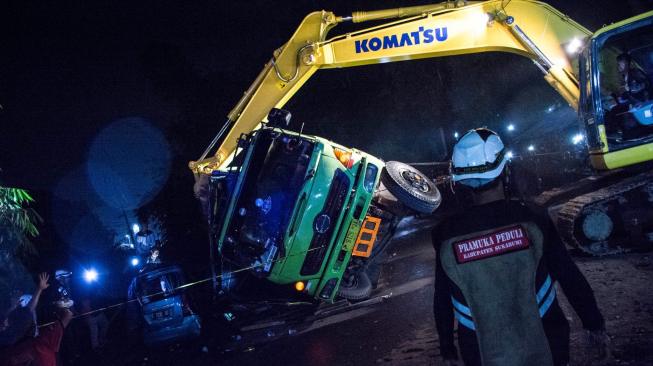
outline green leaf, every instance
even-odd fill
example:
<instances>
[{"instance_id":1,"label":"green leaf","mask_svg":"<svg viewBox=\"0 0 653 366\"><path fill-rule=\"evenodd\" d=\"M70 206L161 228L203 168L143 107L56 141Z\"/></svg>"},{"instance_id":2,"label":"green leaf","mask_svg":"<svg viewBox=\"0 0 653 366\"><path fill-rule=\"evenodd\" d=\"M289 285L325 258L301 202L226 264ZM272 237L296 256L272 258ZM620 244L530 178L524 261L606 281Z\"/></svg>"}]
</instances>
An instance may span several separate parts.
<instances>
[{"instance_id":1,"label":"green leaf","mask_svg":"<svg viewBox=\"0 0 653 366\"><path fill-rule=\"evenodd\" d=\"M25 190L17 188L4 187L0 187L0 243L3 249L12 251L19 250L24 253L35 253L35 248L32 243L28 240L28 237L35 237L39 235L37 224L42 223L44 219L32 208L28 205L34 201L33 197Z\"/></svg>"}]
</instances>

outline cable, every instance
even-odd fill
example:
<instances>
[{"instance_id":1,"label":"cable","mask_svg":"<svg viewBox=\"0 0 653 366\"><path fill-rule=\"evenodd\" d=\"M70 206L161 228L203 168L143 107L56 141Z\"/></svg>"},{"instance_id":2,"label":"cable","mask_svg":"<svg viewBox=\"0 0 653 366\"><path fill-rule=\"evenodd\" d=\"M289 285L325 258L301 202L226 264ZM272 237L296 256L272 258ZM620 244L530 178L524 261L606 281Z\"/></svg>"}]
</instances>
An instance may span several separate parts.
<instances>
[{"instance_id":1,"label":"cable","mask_svg":"<svg viewBox=\"0 0 653 366\"><path fill-rule=\"evenodd\" d=\"M135 302L140 302L144 298L148 298L169 293L165 291L159 291L161 292L143 296L137 296L136 298L125 301L97 309L73 316L71 320L72 320L84 317ZM215 278L212 276L207 278L190 283L185 284L175 288L170 291L169 292L175 292L173 291L184 289L211 281ZM325 246L321 246L315 248L309 249L305 251L282 257L272 261L274 263L285 260L293 256L304 255L312 251L318 250L327 247ZM255 265L238 269L228 273L229 275L254 269L266 265L266 263L260 263ZM55 321L39 325L38 326L39 328L49 326L55 323ZM221 274L214 277L218 279L225 275Z\"/></svg>"}]
</instances>

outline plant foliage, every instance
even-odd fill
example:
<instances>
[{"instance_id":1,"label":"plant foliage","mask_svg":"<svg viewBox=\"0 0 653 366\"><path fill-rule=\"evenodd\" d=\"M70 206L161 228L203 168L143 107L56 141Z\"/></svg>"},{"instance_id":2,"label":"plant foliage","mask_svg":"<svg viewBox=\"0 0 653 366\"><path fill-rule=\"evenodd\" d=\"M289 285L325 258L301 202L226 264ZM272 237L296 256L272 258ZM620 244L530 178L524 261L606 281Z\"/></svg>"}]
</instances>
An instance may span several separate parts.
<instances>
[{"instance_id":1,"label":"plant foliage","mask_svg":"<svg viewBox=\"0 0 653 366\"><path fill-rule=\"evenodd\" d=\"M39 233L37 226L42 220L35 210L29 206L34 200L30 194L26 191L18 188L0 187L0 250L10 252L17 250L26 250L29 252L35 252L35 248L29 239L31 237L36 237Z\"/></svg>"}]
</instances>

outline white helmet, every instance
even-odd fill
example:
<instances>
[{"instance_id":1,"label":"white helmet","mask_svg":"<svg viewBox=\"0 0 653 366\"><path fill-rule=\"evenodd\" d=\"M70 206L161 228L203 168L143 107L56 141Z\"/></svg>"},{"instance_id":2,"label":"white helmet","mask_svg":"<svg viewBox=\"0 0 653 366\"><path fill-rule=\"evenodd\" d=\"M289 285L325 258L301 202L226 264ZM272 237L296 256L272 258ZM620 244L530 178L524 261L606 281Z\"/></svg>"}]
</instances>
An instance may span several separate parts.
<instances>
[{"instance_id":1,"label":"white helmet","mask_svg":"<svg viewBox=\"0 0 653 366\"><path fill-rule=\"evenodd\" d=\"M477 187L488 183L501 175L507 161L505 154L505 147L499 136L494 132L485 128L480 128L471 130L461 137L454 147L452 157L452 179L473 187Z\"/></svg>"}]
</instances>

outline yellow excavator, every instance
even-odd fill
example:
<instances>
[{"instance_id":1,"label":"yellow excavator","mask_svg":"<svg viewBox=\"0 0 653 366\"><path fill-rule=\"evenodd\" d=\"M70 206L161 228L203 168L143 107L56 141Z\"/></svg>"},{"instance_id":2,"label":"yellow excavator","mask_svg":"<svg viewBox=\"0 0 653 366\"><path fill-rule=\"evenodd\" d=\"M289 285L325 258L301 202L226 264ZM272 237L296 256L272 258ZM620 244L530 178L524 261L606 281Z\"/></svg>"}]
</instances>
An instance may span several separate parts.
<instances>
[{"instance_id":1,"label":"yellow excavator","mask_svg":"<svg viewBox=\"0 0 653 366\"><path fill-rule=\"evenodd\" d=\"M653 94L651 88L653 72L653 10L602 28L593 33L547 4L530 0L493 0L489 1L448 1L438 4L354 13L349 16L338 16L328 11L313 12L306 16L288 42L274 52L270 60L228 115L227 121L199 159L188 164L197 176L226 168L233 158L239 137L261 127L272 108L281 108L315 72L321 69L336 68L494 51L509 52L529 58L542 72L546 81L577 111L583 127L591 164L596 174L572 188L551 192L539 198L539 204L549 207L561 235L568 244L596 255L622 250L633 242L653 242L653 171L649 162L653 161ZM374 21L378 25L327 39L328 31L343 22L360 23Z\"/></svg>"}]
</instances>

